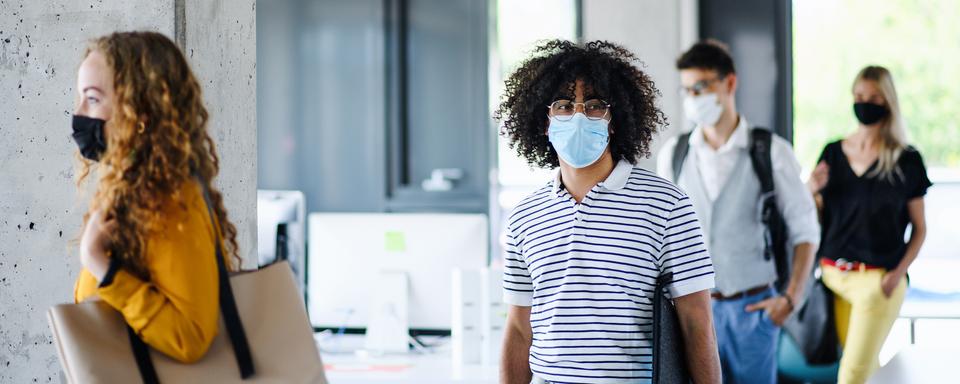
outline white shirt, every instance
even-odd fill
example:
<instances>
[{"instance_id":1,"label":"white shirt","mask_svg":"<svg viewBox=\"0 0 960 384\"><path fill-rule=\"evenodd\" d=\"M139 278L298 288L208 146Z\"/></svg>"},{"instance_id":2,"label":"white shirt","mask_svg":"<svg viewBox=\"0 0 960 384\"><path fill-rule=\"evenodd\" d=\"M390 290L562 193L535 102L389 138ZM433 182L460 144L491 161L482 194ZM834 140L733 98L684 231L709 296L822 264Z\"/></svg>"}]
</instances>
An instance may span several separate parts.
<instances>
[{"instance_id":1,"label":"white shirt","mask_svg":"<svg viewBox=\"0 0 960 384\"><path fill-rule=\"evenodd\" d=\"M815 205L811 195L800 177L801 168L792 150L791 144L779 136L772 135L771 156L777 205L789 229L789 237L793 246L803 243L819 244L820 236L820 228ZM740 120L727 142L717 149L713 149L706 141L701 126L696 126L689 138L690 151L688 155L699 170L709 201L714 202L728 180L736 164L740 151L748 147L750 125L744 117L740 115ZM672 159L678 138L674 136L664 144L657 157L657 172L661 177L672 179L673 175Z\"/></svg>"}]
</instances>

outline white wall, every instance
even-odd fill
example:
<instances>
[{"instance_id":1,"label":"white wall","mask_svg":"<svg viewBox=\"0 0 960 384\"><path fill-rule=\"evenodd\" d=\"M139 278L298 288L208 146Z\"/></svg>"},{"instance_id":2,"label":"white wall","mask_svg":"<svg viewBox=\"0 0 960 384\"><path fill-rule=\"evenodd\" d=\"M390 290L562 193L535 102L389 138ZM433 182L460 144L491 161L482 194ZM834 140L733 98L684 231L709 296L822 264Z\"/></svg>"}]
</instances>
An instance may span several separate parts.
<instances>
[{"instance_id":1,"label":"white wall","mask_svg":"<svg viewBox=\"0 0 960 384\"><path fill-rule=\"evenodd\" d=\"M639 165L654 171L656 155L665 138L675 135L688 126L683 118L682 101L678 91L680 84L675 65L676 58L697 40L697 16L695 0L583 0L583 36L586 41L605 40L622 45L640 58L647 66L640 68L652 77L661 94L659 105L667 117L669 125L663 129L653 142L651 158L642 160Z\"/></svg>"}]
</instances>

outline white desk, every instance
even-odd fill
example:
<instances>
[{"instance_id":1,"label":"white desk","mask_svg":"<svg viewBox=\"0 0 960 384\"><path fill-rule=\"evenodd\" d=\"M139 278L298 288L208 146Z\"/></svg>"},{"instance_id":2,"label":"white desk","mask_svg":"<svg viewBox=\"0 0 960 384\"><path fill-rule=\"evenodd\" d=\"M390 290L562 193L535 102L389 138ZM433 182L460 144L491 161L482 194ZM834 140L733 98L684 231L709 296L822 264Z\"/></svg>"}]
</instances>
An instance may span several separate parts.
<instances>
[{"instance_id":1,"label":"white desk","mask_svg":"<svg viewBox=\"0 0 960 384\"><path fill-rule=\"evenodd\" d=\"M916 321L922 319L939 319L960 320L960 305L956 302L931 301L927 300L911 300L907 299L904 303L900 311L899 318L903 318L909 320L910 338L910 344L916 344Z\"/></svg>"},{"instance_id":2,"label":"white desk","mask_svg":"<svg viewBox=\"0 0 960 384\"><path fill-rule=\"evenodd\" d=\"M912 345L901 350L884 366L879 369L868 382L872 384L900 384L907 383L912 384L955 383L960 382L960 377L957 377L957 366L960 355L960 348L950 349L925 348Z\"/></svg>"},{"instance_id":3,"label":"white desk","mask_svg":"<svg viewBox=\"0 0 960 384\"><path fill-rule=\"evenodd\" d=\"M319 342L328 380L333 384L414 383L435 384L446 383L456 383L485 384L498 382L498 367L473 364L454 367L448 340L442 345L425 354L411 352L410 354L374 356L361 351L363 344L363 335L344 335L320 340ZM343 351L335 353L330 350Z\"/></svg>"}]
</instances>

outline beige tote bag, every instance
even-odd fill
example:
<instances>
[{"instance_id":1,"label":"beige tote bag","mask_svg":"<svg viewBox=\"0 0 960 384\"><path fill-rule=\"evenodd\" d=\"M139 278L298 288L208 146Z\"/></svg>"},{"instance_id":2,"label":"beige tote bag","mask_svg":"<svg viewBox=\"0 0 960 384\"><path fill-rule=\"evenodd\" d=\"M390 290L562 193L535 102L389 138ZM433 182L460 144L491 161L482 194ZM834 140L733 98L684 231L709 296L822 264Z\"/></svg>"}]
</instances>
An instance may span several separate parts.
<instances>
[{"instance_id":1,"label":"beige tote bag","mask_svg":"<svg viewBox=\"0 0 960 384\"><path fill-rule=\"evenodd\" d=\"M48 318L63 369L69 383L256 383L326 383L323 366L303 302L289 264L284 261L250 272L244 272L228 277L218 242L216 255L219 269L221 318L219 331L206 355L200 361L190 364L181 363L147 347L126 324L121 314L102 301L57 305L48 310Z\"/></svg>"}]
</instances>

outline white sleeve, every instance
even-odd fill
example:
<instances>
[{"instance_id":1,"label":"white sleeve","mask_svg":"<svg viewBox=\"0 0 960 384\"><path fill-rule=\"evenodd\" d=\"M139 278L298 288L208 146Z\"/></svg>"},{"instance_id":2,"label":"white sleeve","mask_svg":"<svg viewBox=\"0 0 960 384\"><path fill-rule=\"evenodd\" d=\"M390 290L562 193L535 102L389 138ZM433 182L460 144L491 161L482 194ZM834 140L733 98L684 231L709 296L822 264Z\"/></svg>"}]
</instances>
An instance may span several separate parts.
<instances>
[{"instance_id":1,"label":"white sleeve","mask_svg":"<svg viewBox=\"0 0 960 384\"><path fill-rule=\"evenodd\" d=\"M715 287L714 269L711 258L704 242L700 224L689 197L683 195L676 202L665 223L661 254L659 260L661 274L673 273L672 282L668 286L671 298L681 297L698 291L711 289Z\"/></svg>"},{"instance_id":2,"label":"white sleeve","mask_svg":"<svg viewBox=\"0 0 960 384\"><path fill-rule=\"evenodd\" d=\"M531 277L525 259L520 252L518 241L514 234L508 228L506 246L504 252L503 285L503 299L506 304L518 306L532 306L533 288Z\"/></svg>"},{"instance_id":3,"label":"white sleeve","mask_svg":"<svg viewBox=\"0 0 960 384\"><path fill-rule=\"evenodd\" d=\"M818 246L820 239L820 228L818 220L816 207L812 197L800 176L801 168L789 143L778 136L774 136L771 150L771 154L776 192L777 205L784 220L788 227L790 243L794 247L803 243L808 243Z\"/></svg>"},{"instance_id":4,"label":"white sleeve","mask_svg":"<svg viewBox=\"0 0 960 384\"><path fill-rule=\"evenodd\" d=\"M678 141L678 136L673 136L666 141L660 149L657 156L657 162L656 169L659 176L674 183L673 176L672 158Z\"/></svg>"}]
</instances>

